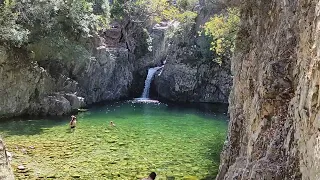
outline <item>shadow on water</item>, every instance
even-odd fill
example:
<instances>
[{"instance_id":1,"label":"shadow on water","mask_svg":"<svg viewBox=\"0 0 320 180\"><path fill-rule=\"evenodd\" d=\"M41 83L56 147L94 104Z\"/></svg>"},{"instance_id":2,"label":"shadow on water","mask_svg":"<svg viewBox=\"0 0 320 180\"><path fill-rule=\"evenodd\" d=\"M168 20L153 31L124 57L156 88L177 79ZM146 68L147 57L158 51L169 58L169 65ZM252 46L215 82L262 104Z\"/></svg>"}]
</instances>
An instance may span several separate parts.
<instances>
[{"instance_id":1,"label":"shadow on water","mask_svg":"<svg viewBox=\"0 0 320 180\"><path fill-rule=\"evenodd\" d=\"M18 136L29 135L33 135L40 134L45 130L58 125L66 125L66 129L68 129L69 116L60 116L58 117L21 117L9 119L0 119L0 135L7 136L17 135Z\"/></svg>"},{"instance_id":2,"label":"shadow on water","mask_svg":"<svg viewBox=\"0 0 320 180\"><path fill-rule=\"evenodd\" d=\"M222 151L224 143L225 142L217 141L214 141L210 142L206 145L208 150L206 154L204 154L204 157L208 159L210 159L211 163L213 164L207 167L209 173L208 174L206 177L201 179L202 180L214 180L216 177L218 173L220 161L220 155ZM212 168L215 167L217 168Z\"/></svg>"},{"instance_id":3,"label":"shadow on water","mask_svg":"<svg viewBox=\"0 0 320 180\"><path fill-rule=\"evenodd\" d=\"M184 111L185 112L194 113L201 117L206 118L212 118L220 120L227 121L229 120L228 113L228 104L216 103L181 103L163 102L167 104L167 111L178 112Z\"/></svg>"}]
</instances>

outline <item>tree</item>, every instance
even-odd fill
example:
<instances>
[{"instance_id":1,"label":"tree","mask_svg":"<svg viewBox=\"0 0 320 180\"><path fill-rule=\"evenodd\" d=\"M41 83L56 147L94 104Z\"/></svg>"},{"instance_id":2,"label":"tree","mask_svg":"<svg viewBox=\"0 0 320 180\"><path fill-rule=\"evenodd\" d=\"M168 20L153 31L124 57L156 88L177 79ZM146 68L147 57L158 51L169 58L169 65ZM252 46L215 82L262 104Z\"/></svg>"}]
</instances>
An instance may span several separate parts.
<instances>
[{"instance_id":1,"label":"tree","mask_svg":"<svg viewBox=\"0 0 320 180\"><path fill-rule=\"evenodd\" d=\"M178 8L182 10L183 11L193 11L194 7L199 3L198 0L177 0L177 4Z\"/></svg>"},{"instance_id":2,"label":"tree","mask_svg":"<svg viewBox=\"0 0 320 180\"><path fill-rule=\"evenodd\" d=\"M162 21L179 20L184 20L188 19L187 15L192 15L188 18L196 18L196 13L192 12L192 8L195 4L196 0L178 0L176 5L172 1L164 0L138 0L134 1L120 0L115 0L111 8L111 16L117 19L122 19L126 17L135 22L144 22L148 20L158 23Z\"/></svg>"},{"instance_id":3,"label":"tree","mask_svg":"<svg viewBox=\"0 0 320 180\"><path fill-rule=\"evenodd\" d=\"M234 50L236 36L239 29L240 18L239 11L239 10L235 8L228 8L226 13L218 15L216 15L209 20L204 26L204 33L212 38L211 49L217 56L214 60L215 61L220 64L222 63L222 59L225 57L230 58Z\"/></svg>"},{"instance_id":4,"label":"tree","mask_svg":"<svg viewBox=\"0 0 320 180\"><path fill-rule=\"evenodd\" d=\"M1 44L6 43L11 43L15 45L16 46L20 46L25 42L27 41L28 36L29 32L28 30L23 28L21 25L16 23L16 22L18 18L18 14L14 13L12 10L14 6L14 2L7 0L1 4L0 9L0 42Z\"/></svg>"},{"instance_id":5,"label":"tree","mask_svg":"<svg viewBox=\"0 0 320 180\"><path fill-rule=\"evenodd\" d=\"M109 21L109 4L108 0L22 0L7 0L2 4L0 6L0 21L1 25L0 30L0 43L4 43L13 46L20 46L23 44L30 50L35 52L35 58L39 60L43 58L70 59L70 54L74 54L80 56L88 55L86 48L87 41L93 36L97 35L100 29L108 27ZM76 55L74 58L79 59Z\"/></svg>"}]
</instances>

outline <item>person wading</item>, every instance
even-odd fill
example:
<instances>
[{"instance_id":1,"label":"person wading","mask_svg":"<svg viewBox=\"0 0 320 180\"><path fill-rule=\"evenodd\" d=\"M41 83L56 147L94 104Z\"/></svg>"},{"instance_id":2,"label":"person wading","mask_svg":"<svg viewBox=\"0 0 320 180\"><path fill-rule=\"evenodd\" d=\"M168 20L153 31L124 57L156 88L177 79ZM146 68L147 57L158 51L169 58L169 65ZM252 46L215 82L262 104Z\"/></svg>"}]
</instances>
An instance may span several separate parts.
<instances>
[{"instance_id":1,"label":"person wading","mask_svg":"<svg viewBox=\"0 0 320 180\"><path fill-rule=\"evenodd\" d=\"M71 130L73 133L76 127L76 122L77 124L76 120L76 116L73 115L71 116L70 127Z\"/></svg>"}]
</instances>

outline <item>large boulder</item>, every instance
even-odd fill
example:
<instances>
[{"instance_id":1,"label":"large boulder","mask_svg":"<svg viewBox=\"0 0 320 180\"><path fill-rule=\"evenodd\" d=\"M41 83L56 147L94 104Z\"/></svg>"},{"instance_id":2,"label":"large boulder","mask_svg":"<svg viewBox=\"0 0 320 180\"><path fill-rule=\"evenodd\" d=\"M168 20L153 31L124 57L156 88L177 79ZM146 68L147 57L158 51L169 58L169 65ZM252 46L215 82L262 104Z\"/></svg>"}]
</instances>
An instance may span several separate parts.
<instances>
[{"instance_id":1,"label":"large boulder","mask_svg":"<svg viewBox=\"0 0 320 180\"><path fill-rule=\"evenodd\" d=\"M102 101L111 100L115 100L127 97L130 89L133 78L132 71L133 73L133 61L130 56L127 49L123 48L111 48L101 47L97 49L94 57L85 62L81 63L77 63L72 70L73 78L78 82L79 90L79 95L85 98L86 103L90 104Z\"/></svg>"},{"instance_id":2,"label":"large boulder","mask_svg":"<svg viewBox=\"0 0 320 180\"><path fill-rule=\"evenodd\" d=\"M82 97L78 97L77 95L70 93L66 93L64 96L69 102L72 110L75 110L85 106L84 98Z\"/></svg>"},{"instance_id":3,"label":"large boulder","mask_svg":"<svg viewBox=\"0 0 320 180\"><path fill-rule=\"evenodd\" d=\"M0 117L8 117L17 116L25 114L40 115L60 115L69 113L73 110L84 106L83 99L72 97L71 93L74 93L77 89L77 83L73 80L64 75L60 70L64 70L58 65L56 69L50 66L49 71L42 67L36 62L29 61L25 56L25 52L19 52L19 50L12 51L2 48L0 51L1 64L0 65ZM55 93L63 90L67 92Z\"/></svg>"},{"instance_id":4,"label":"large boulder","mask_svg":"<svg viewBox=\"0 0 320 180\"><path fill-rule=\"evenodd\" d=\"M31 104L30 108L28 110L28 114L35 115L44 115L59 116L71 113L72 112L76 111L80 108L85 106L84 98L76 96L75 94L69 93L53 93L53 94L45 96L41 98L37 101L32 103Z\"/></svg>"},{"instance_id":5,"label":"large boulder","mask_svg":"<svg viewBox=\"0 0 320 180\"><path fill-rule=\"evenodd\" d=\"M7 155L9 153L6 150L4 143L1 137L0 138L0 179L3 180L14 180L14 177L13 172L10 165L9 158Z\"/></svg>"},{"instance_id":6,"label":"large boulder","mask_svg":"<svg viewBox=\"0 0 320 180\"><path fill-rule=\"evenodd\" d=\"M204 64L197 67L193 67L189 65L181 63L179 64L175 64L167 63L160 75L155 77L156 81L155 82L156 90L161 97L167 99L174 101L187 102L218 102L227 103L228 97L230 90L231 81L230 74L228 69L223 69L214 63Z\"/></svg>"},{"instance_id":7,"label":"large boulder","mask_svg":"<svg viewBox=\"0 0 320 180\"><path fill-rule=\"evenodd\" d=\"M29 108L32 102L36 101L40 96L51 92L55 90L53 80L48 73L35 62L28 62L23 56L25 55L17 53L15 56L6 56L2 55L2 63L0 67L0 117L7 117L25 114ZM3 54L7 53L11 54L12 52L5 50L0 52Z\"/></svg>"}]
</instances>

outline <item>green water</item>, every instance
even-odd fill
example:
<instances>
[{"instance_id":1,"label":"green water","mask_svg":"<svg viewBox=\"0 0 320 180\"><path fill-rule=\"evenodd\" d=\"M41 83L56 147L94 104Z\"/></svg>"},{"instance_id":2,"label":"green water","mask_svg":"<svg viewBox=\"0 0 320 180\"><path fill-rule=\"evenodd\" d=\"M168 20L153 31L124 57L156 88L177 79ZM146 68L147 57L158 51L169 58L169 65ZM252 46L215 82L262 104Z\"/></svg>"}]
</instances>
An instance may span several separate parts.
<instances>
[{"instance_id":1,"label":"green water","mask_svg":"<svg viewBox=\"0 0 320 180\"><path fill-rule=\"evenodd\" d=\"M0 132L5 139L8 150L13 154L12 166L17 179L44 179L48 178L65 179L116 179L127 180L140 179L146 176L152 171L156 171L158 180L175 177L175 179L213 179L217 173L219 162L219 156L226 136L227 126L226 108L219 106L210 107L197 108L163 104L140 104L129 102L119 102L92 108L77 115L77 127L74 133L71 133L68 124L70 116L51 119L31 119L23 120L19 119L0 122ZM27 170L17 170L18 165L24 165ZM110 120L115 123L116 127L109 127ZM209 109L213 112L200 111L196 109Z\"/></svg>"}]
</instances>

